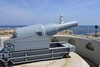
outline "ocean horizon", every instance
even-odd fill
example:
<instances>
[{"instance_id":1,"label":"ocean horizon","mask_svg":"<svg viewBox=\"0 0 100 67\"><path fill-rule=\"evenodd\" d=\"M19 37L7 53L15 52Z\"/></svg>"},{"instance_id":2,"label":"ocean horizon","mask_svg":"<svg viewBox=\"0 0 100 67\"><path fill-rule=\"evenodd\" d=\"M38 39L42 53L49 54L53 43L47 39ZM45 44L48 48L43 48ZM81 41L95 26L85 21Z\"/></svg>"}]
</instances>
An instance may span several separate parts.
<instances>
[{"instance_id":1,"label":"ocean horizon","mask_svg":"<svg viewBox=\"0 0 100 67\"><path fill-rule=\"evenodd\" d=\"M95 33L95 25L81 25L68 29L71 30L72 30L74 34L84 34ZM0 28L15 28L29 26L27 25L1 25ZM98 32L100 32L100 26L99 24L97 31Z\"/></svg>"},{"instance_id":2,"label":"ocean horizon","mask_svg":"<svg viewBox=\"0 0 100 67\"><path fill-rule=\"evenodd\" d=\"M8 27L8 28L15 27L19 27L30 26L28 25L0 25L0 28L5 27L3 28ZM79 25L75 27L92 27L92 28L96 26L94 25ZM96 25L99 27L100 29L100 25Z\"/></svg>"}]
</instances>

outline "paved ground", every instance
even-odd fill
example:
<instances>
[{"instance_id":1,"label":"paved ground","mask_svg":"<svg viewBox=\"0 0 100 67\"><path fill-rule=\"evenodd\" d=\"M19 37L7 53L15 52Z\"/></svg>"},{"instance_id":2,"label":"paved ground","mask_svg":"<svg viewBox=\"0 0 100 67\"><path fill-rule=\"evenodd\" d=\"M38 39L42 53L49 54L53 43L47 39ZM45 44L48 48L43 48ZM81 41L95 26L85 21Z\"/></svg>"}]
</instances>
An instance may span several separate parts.
<instances>
[{"instance_id":1,"label":"paved ground","mask_svg":"<svg viewBox=\"0 0 100 67\"><path fill-rule=\"evenodd\" d=\"M94 64L94 63L87 59L83 57L82 57L90 66L91 67L96 67L98 66Z\"/></svg>"}]
</instances>

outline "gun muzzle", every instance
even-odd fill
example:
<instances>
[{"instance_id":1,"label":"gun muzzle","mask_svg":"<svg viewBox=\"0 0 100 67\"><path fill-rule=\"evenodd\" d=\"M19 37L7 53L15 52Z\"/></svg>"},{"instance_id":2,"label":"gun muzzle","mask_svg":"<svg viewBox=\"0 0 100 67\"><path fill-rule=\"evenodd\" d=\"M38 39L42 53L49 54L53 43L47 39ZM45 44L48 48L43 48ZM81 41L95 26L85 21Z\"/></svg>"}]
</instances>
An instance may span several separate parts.
<instances>
[{"instance_id":1,"label":"gun muzzle","mask_svg":"<svg viewBox=\"0 0 100 67\"><path fill-rule=\"evenodd\" d=\"M74 27L78 25L77 21L74 21L72 22L59 24L54 24L44 25L45 32L47 35L51 35L55 34L60 31L68 29Z\"/></svg>"}]
</instances>

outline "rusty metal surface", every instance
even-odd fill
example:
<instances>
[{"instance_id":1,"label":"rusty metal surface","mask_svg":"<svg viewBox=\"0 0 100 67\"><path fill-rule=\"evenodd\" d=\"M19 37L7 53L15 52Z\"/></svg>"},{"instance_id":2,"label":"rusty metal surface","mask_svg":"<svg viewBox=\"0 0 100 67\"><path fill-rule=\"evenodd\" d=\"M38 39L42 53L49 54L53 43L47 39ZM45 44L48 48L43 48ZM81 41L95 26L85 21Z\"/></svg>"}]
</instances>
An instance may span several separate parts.
<instances>
[{"instance_id":1,"label":"rusty metal surface","mask_svg":"<svg viewBox=\"0 0 100 67\"><path fill-rule=\"evenodd\" d=\"M14 66L12 67L90 67L80 56L73 52L70 53L71 58L65 58L53 60L42 61L38 62L25 64Z\"/></svg>"}]
</instances>

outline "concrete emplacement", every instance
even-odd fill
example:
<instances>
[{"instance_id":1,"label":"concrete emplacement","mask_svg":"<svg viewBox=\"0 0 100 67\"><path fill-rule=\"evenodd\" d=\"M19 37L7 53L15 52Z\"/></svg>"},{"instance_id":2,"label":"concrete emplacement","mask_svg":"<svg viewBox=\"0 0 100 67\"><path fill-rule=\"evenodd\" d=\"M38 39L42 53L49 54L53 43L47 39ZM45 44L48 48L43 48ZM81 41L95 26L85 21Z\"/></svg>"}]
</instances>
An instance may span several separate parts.
<instances>
[{"instance_id":1,"label":"concrete emplacement","mask_svg":"<svg viewBox=\"0 0 100 67\"><path fill-rule=\"evenodd\" d=\"M93 39L85 38L84 37L72 36L71 35L55 35L51 37L51 41L54 38L58 39L59 41L65 41L71 44L75 45L75 48L76 50L75 51L77 54L81 55L82 57L86 58L85 60L87 60L88 58L89 62L91 61L93 64L90 63L90 66L94 67L95 66L96 67L100 65L100 60L99 60L99 57L100 57L100 52L99 51L100 51L100 41L94 40ZM94 66L93 65L94 64Z\"/></svg>"},{"instance_id":2,"label":"concrete emplacement","mask_svg":"<svg viewBox=\"0 0 100 67\"><path fill-rule=\"evenodd\" d=\"M74 67L72 66L77 67L90 67L79 55L73 52L70 53L71 58L66 58L51 60L47 60L33 63L21 64L22 65L11 66L14 67ZM60 40L58 41L65 41L70 43L76 46L76 53L78 49L77 48L77 42L75 38L74 40L75 37L70 36L66 36L54 35L56 36L52 36L51 39L54 37L56 37L56 38ZM1 46L0 47L4 48L3 47L3 41L9 37L1 37ZM60 38L59 39L59 37L60 37ZM69 37L69 38L68 39L68 37ZM73 38L70 38L71 37ZM78 43L78 45L79 45L79 44Z\"/></svg>"}]
</instances>

